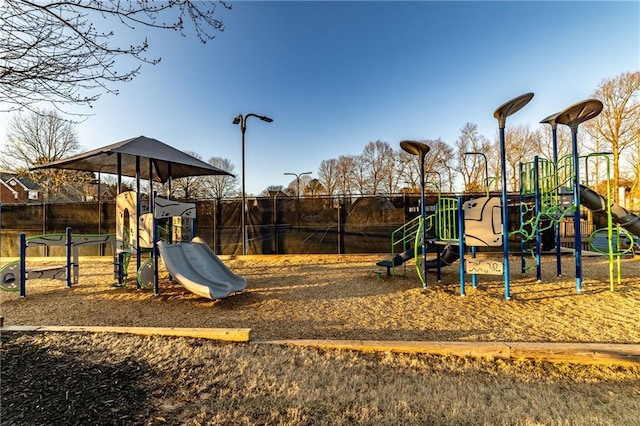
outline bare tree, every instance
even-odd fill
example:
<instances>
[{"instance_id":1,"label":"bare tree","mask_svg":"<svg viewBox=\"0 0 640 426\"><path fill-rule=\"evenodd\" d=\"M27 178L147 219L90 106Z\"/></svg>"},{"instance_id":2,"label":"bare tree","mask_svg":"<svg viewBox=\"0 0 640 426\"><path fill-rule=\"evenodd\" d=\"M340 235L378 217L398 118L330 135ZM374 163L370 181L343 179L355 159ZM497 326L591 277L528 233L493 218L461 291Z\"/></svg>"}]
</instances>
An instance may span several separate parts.
<instances>
[{"instance_id":1,"label":"bare tree","mask_svg":"<svg viewBox=\"0 0 640 426\"><path fill-rule=\"evenodd\" d=\"M186 35L188 29L193 30L202 44L214 38L216 33L224 29L222 22L213 16L217 5L231 8L221 0L207 0L199 1L177 0L158 2L139 0L107 0L101 1L67 0L56 1L4 0L0 7L0 103L8 104L10 109L34 109L38 103L45 102L58 108L64 105L90 105L104 93L116 93L115 84L130 81L139 74L141 63L157 64L161 58L147 58L149 46L147 38L120 48L116 39L116 29L120 37L125 31L145 27L151 29L174 30ZM139 63L131 66L130 62L122 60L128 57Z\"/></svg>"},{"instance_id":2,"label":"bare tree","mask_svg":"<svg viewBox=\"0 0 640 426\"><path fill-rule=\"evenodd\" d=\"M419 160L417 156L408 153L403 150L400 150L398 156L400 165L399 166L399 171L401 178L401 183L403 186L402 192L407 192L411 193L420 191L420 168L418 162Z\"/></svg>"},{"instance_id":3,"label":"bare tree","mask_svg":"<svg viewBox=\"0 0 640 426\"><path fill-rule=\"evenodd\" d=\"M382 187L385 193L390 194L396 194L400 192L404 182L403 173L406 166L404 162L402 154L404 151L400 149L396 150L392 150L392 154L385 164L383 170Z\"/></svg>"},{"instance_id":4,"label":"bare tree","mask_svg":"<svg viewBox=\"0 0 640 426\"><path fill-rule=\"evenodd\" d=\"M587 156L582 164L581 173L590 186L595 187L601 193L606 192L606 186L607 180L611 180L611 176L607 176L606 164L604 156ZM595 153L604 153L609 151L608 143L601 137L596 135L595 137L583 138L579 140L580 145L579 149L582 156ZM609 175L611 172L612 168L610 163ZM599 188L601 183L604 188Z\"/></svg>"},{"instance_id":5,"label":"bare tree","mask_svg":"<svg viewBox=\"0 0 640 426\"><path fill-rule=\"evenodd\" d=\"M540 132L532 130L528 125L516 125L506 129L505 157L506 161L505 167L507 175L507 179L510 184L509 190L517 191L520 180L519 171L519 164L522 162L529 162L533 161L534 156L540 152ZM496 146L500 145L496 142Z\"/></svg>"},{"instance_id":6,"label":"bare tree","mask_svg":"<svg viewBox=\"0 0 640 426\"><path fill-rule=\"evenodd\" d=\"M3 155L3 166L9 170L26 169L37 164L42 164L63 158L77 152L80 147L74 123L64 120L56 111L39 109L33 113L12 115L8 126L7 143Z\"/></svg>"},{"instance_id":7,"label":"bare tree","mask_svg":"<svg viewBox=\"0 0 640 426\"><path fill-rule=\"evenodd\" d=\"M453 148L439 138L436 140L429 140L423 141L431 148L425 157L425 179L438 185L438 190L443 192L446 191L453 192L454 182L455 166L451 160L455 158Z\"/></svg>"},{"instance_id":8,"label":"bare tree","mask_svg":"<svg viewBox=\"0 0 640 426\"><path fill-rule=\"evenodd\" d=\"M627 206L634 211L640 211L640 128L639 128L636 135L635 141L630 148L627 154L629 167L629 175L632 176L632 180L630 190L630 197L631 199Z\"/></svg>"},{"instance_id":9,"label":"bare tree","mask_svg":"<svg viewBox=\"0 0 640 426\"><path fill-rule=\"evenodd\" d=\"M454 157L452 148L440 139L435 140L420 140L420 142L425 143L430 149L426 155L424 161L425 178L426 190L434 192L445 191L453 192L455 167L448 165ZM405 189L410 192L420 192L420 165L417 157L403 151L399 153L400 163L398 172L402 177L402 182L406 185Z\"/></svg>"},{"instance_id":10,"label":"bare tree","mask_svg":"<svg viewBox=\"0 0 640 426\"><path fill-rule=\"evenodd\" d=\"M367 193L368 183L368 172L367 165L362 155L352 156L353 163L352 164L352 168L349 172L349 179L353 186L353 190L357 191L358 194L363 195Z\"/></svg>"},{"instance_id":11,"label":"bare tree","mask_svg":"<svg viewBox=\"0 0 640 426\"><path fill-rule=\"evenodd\" d=\"M351 195L354 190L354 181L356 165L357 161L356 156L347 155L338 157L337 178L337 192L342 195Z\"/></svg>"},{"instance_id":12,"label":"bare tree","mask_svg":"<svg viewBox=\"0 0 640 426\"><path fill-rule=\"evenodd\" d=\"M208 190L208 195L218 200L227 197L231 197L237 195L239 192L239 180L237 176L221 175L207 176L205 185ZM230 173L234 172L235 167L229 159L218 157L211 157L208 162L213 166Z\"/></svg>"},{"instance_id":13,"label":"bare tree","mask_svg":"<svg viewBox=\"0 0 640 426\"><path fill-rule=\"evenodd\" d=\"M625 72L614 78L602 81L592 96L602 101L603 105L602 113L597 117L585 123L587 131L593 138L600 138L607 142L613 158L613 187L617 188L620 183L621 157L624 151L633 145L636 140L640 123L640 72ZM614 200L618 201L617 190L614 190Z\"/></svg>"},{"instance_id":14,"label":"bare tree","mask_svg":"<svg viewBox=\"0 0 640 426\"><path fill-rule=\"evenodd\" d=\"M318 179L314 178L315 179L311 179L307 186L305 188L305 195L309 195L313 197L314 196L322 194L325 190L324 186L322 184Z\"/></svg>"},{"instance_id":15,"label":"bare tree","mask_svg":"<svg viewBox=\"0 0 640 426\"><path fill-rule=\"evenodd\" d=\"M15 173L28 176L32 181L40 185L47 200L51 200L57 197L75 199L83 197L81 192L74 196L64 189L69 186L79 186L94 179L92 173L65 170L47 169L29 172L29 168L64 158L77 152L80 147L76 130L74 124L61 118L57 112L43 109L37 109L33 112L13 115L9 122L5 145L2 158L2 167Z\"/></svg>"},{"instance_id":16,"label":"bare tree","mask_svg":"<svg viewBox=\"0 0 640 426\"><path fill-rule=\"evenodd\" d=\"M489 167L485 162L490 154L490 143L484 136L478 133L477 125L472 123L466 123L460 131L460 135L455 143L458 153L459 164L457 170L462 176L465 191L474 192L479 192L486 188L486 183L489 177L485 175L485 166ZM465 155L465 152L469 153L473 152L479 154L471 154Z\"/></svg>"},{"instance_id":17,"label":"bare tree","mask_svg":"<svg viewBox=\"0 0 640 426\"><path fill-rule=\"evenodd\" d=\"M557 158L559 159L572 154L572 143L570 129L566 126L558 125L556 135ZM553 144L551 127L547 124L543 124L539 132L540 152L541 157L551 161L553 160Z\"/></svg>"},{"instance_id":18,"label":"bare tree","mask_svg":"<svg viewBox=\"0 0 640 426\"><path fill-rule=\"evenodd\" d=\"M324 188L325 195L332 195L335 191L338 185L338 179L339 173L338 169L339 165L338 159L330 159L321 161L318 171L318 179L320 183Z\"/></svg>"},{"instance_id":19,"label":"bare tree","mask_svg":"<svg viewBox=\"0 0 640 426\"><path fill-rule=\"evenodd\" d=\"M189 176L182 178L176 179L172 181L173 185L173 194L178 197L181 197L185 199L189 199L207 196L208 184L206 176ZM183 151L187 154L199 160L203 158L198 154L192 151Z\"/></svg>"},{"instance_id":20,"label":"bare tree","mask_svg":"<svg viewBox=\"0 0 640 426\"><path fill-rule=\"evenodd\" d=\"M364 149L361 158L363 169L359 170L358 179L362 181L361 189L366 191L370 194L376 195L380 193L383 181L388 175L389 169L393 169L394 152L389 143L378 140L377 141L368 143Z\"/></svg>"}]
</instances>

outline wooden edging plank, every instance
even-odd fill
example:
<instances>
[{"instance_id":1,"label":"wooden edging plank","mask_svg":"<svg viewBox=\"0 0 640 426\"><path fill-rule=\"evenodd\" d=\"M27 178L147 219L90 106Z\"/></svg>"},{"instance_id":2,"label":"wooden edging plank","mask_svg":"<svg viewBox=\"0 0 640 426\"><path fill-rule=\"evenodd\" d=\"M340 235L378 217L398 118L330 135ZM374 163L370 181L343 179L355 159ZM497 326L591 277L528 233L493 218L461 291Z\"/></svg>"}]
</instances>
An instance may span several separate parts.
<instances>
[{"instance_id":1,"label":"wooden edging plank","mask_svg":"<svg viewBox=\"0 0 640 426\"><path fill-rule=\"evenodd\" d=\"M251 343L264 344L314 347L324 349L332 349L355 350L363 352L385 352L414 354L419 353L426 353L438 355L455 355L459 356L509 358L509 348L506 344L498 342L459 342L407 341L377 341L355 340L292 340L256 340Z\"/></svg>"},{"instance_id":2,"label":"wooden edging plank","mask_svg":"<svg viewBox=\"0 0 640 426\"><path fill-rule=\"evenodd\" d=\"M122 327L100 326L8 326L0 329L1 332L8 331L57 332L81 332L104 333L119 333L154 336L166 336L185 337L202 338L216 340L238 342L246 342L250 341L250 333L251 329L247 328L188 328L158 327Z\"/></svg>"},{"instance_id":3,"label":"wooden edging plank","mask_svg":"<svg viewBox=\"0 0 640 426\"><path fill-rule=\"evenodd\" d=\"M287 346L312 347L324 349L337 349L367 352L382 352L415 354L420 353L446 356L450 355L464 357L510 359L516 360L529 359L552 362L629 366L640 367L640 344L559 343L529 342L481 342L399 341L291 339L275 340L251 340L249 328L199 328L143 327L77 326L0 326L0 332L73 332L120 333L155 336L167 336L201 338L224 341Z\"/></svg>"},{"instance_id":4,"label":"wooden edging plank","mask_svg":"<svg viewBox=\"0 0 640 426\"><path fill-rule=\"evenodd\" d=\"M636 344L609 344L587 343L541 343L515 342L510 344L511 348L511 357L515 359L520 359L524 358L533 359L539 359L554 362L560 362L590 364L609 364L629 366L640 366L640 345Z\"/></svg>"},{"instance_id":5,"label":"wooden edging plank","mask_svg":"<svg viewBox=\"0 0 640 426\"><path fill-rule=\"evenodd\" d=\"M461 342L407 341L403 342L393 341L328 340L292 340L266 340L252 341L252 343L312 347L324 349L342 349L369 352L418 353L440 355L451 355L465 357L510 359L515 360L527 359L552 362L629 366L640 367L640 344L605 344L573 343L535 343L513 342Z\"/></svg>"}]
</instances>

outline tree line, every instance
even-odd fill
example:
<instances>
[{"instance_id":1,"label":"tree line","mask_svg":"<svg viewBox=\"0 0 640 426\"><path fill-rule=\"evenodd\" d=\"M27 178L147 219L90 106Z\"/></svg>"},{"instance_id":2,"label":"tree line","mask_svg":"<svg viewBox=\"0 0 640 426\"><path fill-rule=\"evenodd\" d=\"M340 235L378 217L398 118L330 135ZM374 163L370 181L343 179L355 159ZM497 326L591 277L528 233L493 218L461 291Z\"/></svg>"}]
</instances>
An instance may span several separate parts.
<instances>
[{"instance_id":1,"label":"tree line","mask_svg":"<svg viewBox=\"0 0 640 426\"><path fill-rule=\"evenodd\" d=\"M43 170L28 172L30 167L61 159L76 153L80 147L75 125L53 110L34 109L26 114L15 114L9 122L1 167L27 177L41 186L47 200L75 200L90 191L97 177L93 173L62 170ZM267 186L260 196L280 191L292 196L345 195L376 195L420 192L420 177L418 159L385 141L377 140L366 143L360 155L343 155L321 161L315 177L304 175L292 180L286 188L279 185ZM604 153L610 157L611 188L626 187L632 199L640 199L640 72L628 72L602 82L594 92L593 97L601 100L605 107L599 116L585 123L584 132L579 139L581 154ZM425 157L426 191L439 192L499 190L501 170L498 137L492 141L478 132L477 125L467 122L460 130L460 134L452 145L440 140L421 140L431 148ZM527 125L512 126L506 129L507 142L505 155L508 190L515 191L519 188L519 163L532 161L535 155L551 161L553 157L551 130L546 123L534 127ZM231 176L210 176L177 179L173 181L173 192L177 197L222 199L240 196L239 178ZM558 126L557 137L558 158L571 154L571 135L567 126ZM590 167L584 179L596 185L605 181L606 166L600 160ZM235 167L228 158L210 157L208 163L234 174ZM105 183L115 185L114 179L103 177ZM613 191L612 197L618 202L618 191ZM186 152L201 160L197 152Z\"/></svg>"},{"instance_id":2,"label":"tree line","mask_svg":"<svg viewBox=\"0 0 640 426\"><path fill-rule=\"evenodd\" d=\"M106 2L5 0L0 5L0 106L7 111L26 110L29 114L14 116L10 123L0 165L4 169L26 175L42 187L48 200L87 196L98 177L93 174L59 170L29 173L27 168L75 154L80 147L74 125L62 115L82 116L73 109L91 106L103 93L117 93L118 85L139 77L141 64L158 64L161 58L148 57L150 43L148 39L134 40L122 47L115 37L116 31L128 32L136 27L194 35L202 43L212 40L225 27L217 12L231 9L231 4L221 0L153 2L139 1ZM262 194L280 190L291 195L384 194L417 191L420 186L417 160L384 141L368 141L360 155L344 155L321 161L314 179L306 175L293 181L285 188L278 185L268 186ZM611 159L612 187L627 187L632 197L640 200L640 72L624 72L617 76L603 80L594 90L593 97L603 101L604 109L598 117L585 123L586 135L580 135L581 153L607 152ZM426 157L427 189L435 191L481 191L487 188L498 189L500 169L497 138L480 135L475 124L465 123L456 141L424 140L432 148ZM516 190L519 184L518 165L521 161L531 161L534 154L551 160L551 133L547 125L527 126L508 127L506 158L509 190ZM176 194L188 198L200 197L225 198L239 195L238 181L233 176L179 179L173 183ZM570 153L570 136L565 126L559 126L559 156ZM605 167L597 162L584 178L596 183L602 180ZM235 166L227 159L214 157L207 160L215 166L233 172Z\"/></svg>"}]
</instances>

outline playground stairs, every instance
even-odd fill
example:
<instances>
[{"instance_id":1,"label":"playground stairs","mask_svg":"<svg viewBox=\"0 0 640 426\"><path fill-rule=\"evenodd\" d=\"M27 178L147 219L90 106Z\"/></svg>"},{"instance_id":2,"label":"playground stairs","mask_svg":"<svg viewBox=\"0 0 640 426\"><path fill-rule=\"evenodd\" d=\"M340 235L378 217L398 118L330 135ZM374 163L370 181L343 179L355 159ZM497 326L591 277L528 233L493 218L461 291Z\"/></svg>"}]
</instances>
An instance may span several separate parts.
<instances>
[{"instance_id":1,"label":"playground stairs","mask_svg":"<svg viewBox=\"0 0 640 426\"><path fill-rule=\"evenodd\" d=\"M421 226L421 217L419 216L404 224L392 232L391 239L391 254L390 259L377 262L376 265L382 268L386 268L386 275L395 277L395 268L399 266L406 266L406 261L414 258L414 246L417 233ZM377 269L373 271L380 277L385 274L385 270L381 269Z\"/></svg>"}]
</instances>

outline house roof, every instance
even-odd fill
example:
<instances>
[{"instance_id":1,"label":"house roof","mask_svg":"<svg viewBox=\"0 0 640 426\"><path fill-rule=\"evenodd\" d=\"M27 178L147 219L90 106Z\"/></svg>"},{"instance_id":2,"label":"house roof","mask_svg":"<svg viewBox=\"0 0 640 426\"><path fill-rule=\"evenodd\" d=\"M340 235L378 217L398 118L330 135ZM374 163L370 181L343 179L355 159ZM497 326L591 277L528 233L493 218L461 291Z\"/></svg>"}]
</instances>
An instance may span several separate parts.
<instances>
[{"instance_id":1,"label":"house roof","mask_svg":"<svg viewBox=\"0 0 640 426\"><path fill-rule=\"evenodd\" d=\"M7 188L11 193L16 194L17 192L4 180L0 178L0 185L1 185Z\"/></svg>"},{"instance_id":2,"label":"house roof","mask_svg":"<svg viewBox=\"0 0 640 426\"><path fill-rule=\"evenodd\" d=\"M11 180L14 180L22 186L26 190L39 190L40 186L28 178L23 176L22 177L14 173L9 172L5 171L0 171L0 180L8 185L9 185Z\"/></svg>"},{"instance_id":3,"label":"house roof","mask_svg":"<svg viewBox=\"0 0 640 426\"><path fill-rule=\"evenodd\" d=\"M233 175L172 147L155 139L142 136L119 142L78 155L31 168L31 170L46 168L57 168L106 173L132 177L136 177L139 171L140 178L147 179L152 175L154 180L164 183L170 178L207 175Z\"/></svg>"}]
</instances>

